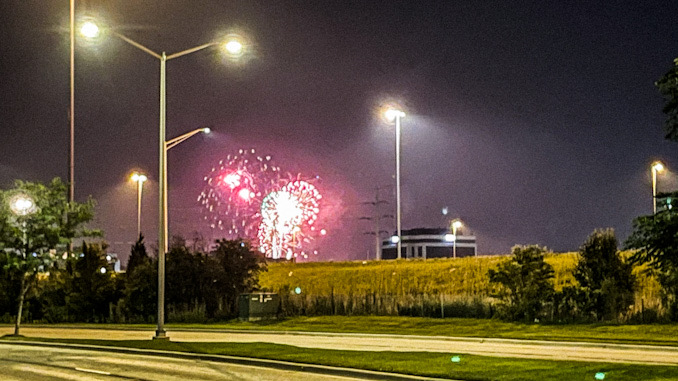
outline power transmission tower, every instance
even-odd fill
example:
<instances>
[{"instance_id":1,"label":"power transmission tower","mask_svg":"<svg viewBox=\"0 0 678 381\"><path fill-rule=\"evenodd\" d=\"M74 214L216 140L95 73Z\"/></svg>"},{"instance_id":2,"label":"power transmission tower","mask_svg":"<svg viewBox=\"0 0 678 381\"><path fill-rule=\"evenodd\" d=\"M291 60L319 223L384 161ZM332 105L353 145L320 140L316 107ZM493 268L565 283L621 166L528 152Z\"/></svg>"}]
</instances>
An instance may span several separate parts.
<instances>
[{"instance_id":1,"label":"power transmission tower","mask_svg":"<svg viewBox=\"0 0 678 381\"><path fill-rule=\"evenodd\" d=\"M363 220L374 221L374 231L366 232L363 234L375 235L375 259L381 260L381 239L383 234L388 234L387 230L381 230L381 220L389 218L393 218L393 215L382 214L380 206L384 204L388 204L388 202L380 198L380 190L388 187L375 187L375 196L374 201L364 202L361 204L365 205L369 205L373 207L373 211L372 216L364 216L358 219Z\"/></svg>"}]
</instances>

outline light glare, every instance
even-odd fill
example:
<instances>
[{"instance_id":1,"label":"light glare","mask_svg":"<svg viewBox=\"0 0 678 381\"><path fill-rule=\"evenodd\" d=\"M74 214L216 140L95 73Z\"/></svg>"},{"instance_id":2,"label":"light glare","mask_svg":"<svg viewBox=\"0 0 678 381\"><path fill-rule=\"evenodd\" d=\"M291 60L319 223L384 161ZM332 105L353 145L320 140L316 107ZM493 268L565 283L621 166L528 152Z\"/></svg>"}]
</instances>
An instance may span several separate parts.
<instances>
[{"instance_id":1,"label":"light glare","mask_svg":"<svg viewBox=\"0 0 678 381\"><path fill-rule=\"evenodd\" d=\"M385 111L384 115L386 119L390 122L394 121L397 117L405 117L405 113L400 110L394 108L390 108Z\"/></svg>"},{"instance_id":2,"label":"light glare","mask_svg":"<svg viewBox=\"0 0 678 381\"><path fill-rule=\"evenodd\" d=\"M81 28L81 34L87 38L94 38L98 37L100 30L99 32L99 27L94 23L90 21L88 21L83 24Z\"/></svg>"},{"instance_id":3,"label":"light glare","mask_svg":"<svg viewBox=\"0 0 678 381\"><path fill-rule=\"evenodd\" d=\"M242 53L243 51L243 44L240 42L236 40L229 40L224 46L227 52L233 55L238 55Z\"/></svg>"},{"instance_id":4,"label":"light glare","mask_svg":"<svg viewBox=\"0 0 678 381\"><path fill-rule=\"evenodd\" d=\"M21 194L14 197L10 200L10 208L14 214L21 216L25 216L34 212L35 210L35 203L31 197Z\"/></svg>"}]
</instances>

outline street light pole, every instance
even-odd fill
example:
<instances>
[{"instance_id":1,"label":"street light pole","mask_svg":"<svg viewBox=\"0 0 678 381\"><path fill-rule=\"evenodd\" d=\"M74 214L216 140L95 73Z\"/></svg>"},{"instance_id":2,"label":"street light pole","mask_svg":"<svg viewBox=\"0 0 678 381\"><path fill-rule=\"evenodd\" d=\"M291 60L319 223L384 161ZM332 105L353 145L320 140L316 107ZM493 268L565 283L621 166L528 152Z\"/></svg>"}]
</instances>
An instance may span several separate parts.
<instances>
[{"instance_id":1,"label":"street light pole","mask_svg":"<svg viewBox=\"0 0 678 381\"><path fill-rule=\"evenodd\" d=\"M107 30L113 35L159 60L160 62L159 109L159 194L158 255L158 306L157 327L154 339L168 339L164 327L165 275L165 261L168 248L167 225L167 172L166 153L168 148L166 140L166 61L206 49L222 43L226 51L233 56L241 56L244 50L243 44L233 37L229 37L229 41L214 41L175 53L168 55L164 51L159 54L139 43L113 30ZM99 36L99 28L91 21L84 24L82 28L83 33L86 37L93 38Z\"/></svg>"},{"instance_id":2,"label":"street light pole","mask_svg":"<svg viewBox=\"0 0 678 381\"><path fill-rule=\"evenodd\" d=\"M160 181L159 192L159 221L158 232L159 242L158 247L159 251L158 256L158 280L157 327L154 339L167 339L164 323L165 319L164 313L165 289L165 271L166 253L168 249L167 238L165 234L167 221L166 223L167 214L165 209L166 201L167 182L166 175L166 151L165 147L166 131L166 63L167 57L163 50L160 60L160 103L159 126L159 177Z\"/></svg>"},{"instance_id":3,"label":"street light pole","mask_svg":"<svg viewBox=\"0 0 678 381\"><path fill-rule=\"evenodd\" d=\"M75 109L74 102L75 81L74 76L75 36L75 0L70 0L70 109L69 113L70 133L69 162L68 172L69 182L68 202L71 203L74 201L74 113ZM69 253L71 250L72 242L69 242Z\"/></svg>"},{"instance_id":4,"label":"street light pole","mask_svg":"<svg viewBox=\"0 0 678 381\"><path fill-rule=\"evenodd\" d=\"M395 147L396 169L396 225L398 241L397 242L397 259L401 259L402 240L401 223L401 192L400 169L400 155L401 123L401 118L405 116L404 112L390 107L385 113L386 118L391 121L395 120Z\"/></svg>"},{"instance_id":5,"label":"street light pole","mask_svg":"<svg viewBox=\"0 0 678 381\"><path fill-rule=\"evenodd\" d=\"M397 207L396 220L398 240L397 245L397 258L400 259L402 255L401 252L402 243L401 224L401 191L400 168L400 148L401 126L400 121L401 117L401 113L397 113L395 118L396 150L396 201Z\"/></svg>"},{"instance_id":6,"label":"street light pole","mask_svg":"<svg viewBox=\"0 0 678 381\"><path fill-rule=\"evenodd\" d=\"M167 182L167 151L191 137L202 132L207 134L211 132L210 128L199 128L167 141L164 141L163 146L163 151L162 155L163 159L163 187L165 190L163 194L161 211L163 209L162 225L166 253L168 250L168 239L169 235L168 230L168 200L167 189L168 191Z\"/></svg>"},{"instance_id":7,"label":"street light pole","mask_svg":"<svg viewBox=\"0 0 678 381\"><path fill-rule=\"evenodd\" d=\"M652 192L653 210L653 214L656 214L656 210L657 178L657 172L661 172L664 170L664 166L661 162L657 161L652 164L651 168L652 180Z\"/></svg>"}]
</instances>

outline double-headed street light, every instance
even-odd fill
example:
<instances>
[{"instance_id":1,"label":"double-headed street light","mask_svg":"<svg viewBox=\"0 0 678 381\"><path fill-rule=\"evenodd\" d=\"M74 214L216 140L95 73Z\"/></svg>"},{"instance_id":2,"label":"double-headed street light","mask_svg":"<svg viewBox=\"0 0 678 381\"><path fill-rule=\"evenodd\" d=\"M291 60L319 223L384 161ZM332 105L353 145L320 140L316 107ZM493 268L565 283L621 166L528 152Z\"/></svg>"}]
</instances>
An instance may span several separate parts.
<instances>
[{"instance_id":1,"label":"double-headed street light","mask_svg":"<svg viewBox=\"0 0 678 381\"><path fill-rule=\"evenodd\" d=\"M395 148L396 170L396 214L397 244L397 258L400 259L401 255L402 237L401 232L401 196L400 173L400 150L401 118L405 117L405 113L399 109L389 108L384 113L384 117L390 122L395 121Z\"/></svg>"},{"instance_id":2,"label":"double-headed street light","mask_svg":"<svg viewBox=\"0 0 678 381\"><path fill-rule=\"evenodd\" d=\"M166 61L177 58L212 47L219 45L230 55L234 57L241 57L245 52L245 47L236 36L230 36L223 40L214 41L175 53L168 55L164 52L158 53L135 41L111 29L106 29L107 32L117 37L160 61L159 108L159 174L158 179L160 184L159 189L159 230L158 281L158 308L157 329L154 339L167 339L164 327L164 294L165 272L165 257L168 245L167 227L166 195L167 191L166 156L166 150L184 140L181 136L177 142L166 142ZM93 20L84 23L80 28L81 34L90 39L95 39L101 35L102 30Z\"/></svg>"},{"instance_id":3,"label":"double-headed street light","mask_svg":"<svg viewBox=\"0 0 678 381\"><path fill-rule=\"evenodd\" d=\"M652 185L652 194L653 210L653 214L656 214L657 210L656 204L657 186L657 173L662 172L665 168L662 162L656 161L651 165Z\"/></svg>"},{"instance_id":4,"label":"double-headed street light","mask_svg":"<svg viewBox=\"0 0 678 381\"><path fill-rule=\"evenodd\" d=\"M143 174L137 173L139 172L134 172L131 176L131 180L137 183L137 239L139 239L141 235L141 203L142 199L143 183L147 180L147 176Z\"/></svg>"}]
</instances>

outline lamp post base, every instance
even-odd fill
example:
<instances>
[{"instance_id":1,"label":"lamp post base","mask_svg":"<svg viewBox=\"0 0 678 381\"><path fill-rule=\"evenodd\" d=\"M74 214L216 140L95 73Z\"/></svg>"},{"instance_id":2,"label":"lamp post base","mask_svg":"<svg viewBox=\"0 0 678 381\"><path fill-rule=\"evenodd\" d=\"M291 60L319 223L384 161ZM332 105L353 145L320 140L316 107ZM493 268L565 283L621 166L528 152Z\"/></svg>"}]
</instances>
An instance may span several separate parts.
<instances>
[{"instance_id":1,"label":"lamp post base","mask_svg":"<svg viewBox=\"0 0 678 381\"><path fill-rule=\"evenodd\" d=\"M164 330L156 330L155 336L153 338L154 342L156 340L168 341L170 340L169 336L166 335L166 331Z\"/></svg>"}]
</instances>

